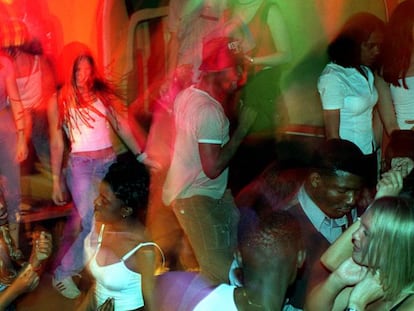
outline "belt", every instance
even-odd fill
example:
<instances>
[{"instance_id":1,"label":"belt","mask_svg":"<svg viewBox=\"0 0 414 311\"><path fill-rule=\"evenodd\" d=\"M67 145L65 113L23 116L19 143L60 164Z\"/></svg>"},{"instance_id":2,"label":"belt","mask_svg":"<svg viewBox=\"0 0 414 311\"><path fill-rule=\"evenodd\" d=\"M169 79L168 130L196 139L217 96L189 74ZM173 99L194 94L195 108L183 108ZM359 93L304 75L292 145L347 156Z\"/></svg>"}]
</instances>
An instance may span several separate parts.
<instances>
[{"instance_id":1,"label":"belt","mask_svg":"<svg viewBox=\"0 0 414 311\"><path fill-rule=\"evenodd\" d=\"M72 152L71 151L71 155L76 156L94 158L103 158L114 154L113 148L111 147L107 147L107 148L96 150L90 151Z\"/></svg>"}]
</instances>

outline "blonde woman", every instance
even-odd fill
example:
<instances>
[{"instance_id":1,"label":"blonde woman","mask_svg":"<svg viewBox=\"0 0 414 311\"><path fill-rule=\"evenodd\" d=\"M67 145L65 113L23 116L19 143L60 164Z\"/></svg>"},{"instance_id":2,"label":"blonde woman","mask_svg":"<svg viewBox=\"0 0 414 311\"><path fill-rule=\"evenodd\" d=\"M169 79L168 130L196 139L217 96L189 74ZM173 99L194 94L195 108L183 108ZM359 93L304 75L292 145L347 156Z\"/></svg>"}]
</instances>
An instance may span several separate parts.
<instances>
[{"instance_id":1,"label":"blonde woman","mask_svg":"<svg viewBox=\"0 0 414 311\"><path fill-rule=\"evenodd\" d=\"M360 226L352 235L353 250L351 257L344 262L322 283L309 293L304 310L356 310L360 311L367 310L414 310L414 268L412 261L414 246L414 203L412 199L397 197L383 197L375 201L365 214L361 218Z\"/></svg>"}]
</instances>

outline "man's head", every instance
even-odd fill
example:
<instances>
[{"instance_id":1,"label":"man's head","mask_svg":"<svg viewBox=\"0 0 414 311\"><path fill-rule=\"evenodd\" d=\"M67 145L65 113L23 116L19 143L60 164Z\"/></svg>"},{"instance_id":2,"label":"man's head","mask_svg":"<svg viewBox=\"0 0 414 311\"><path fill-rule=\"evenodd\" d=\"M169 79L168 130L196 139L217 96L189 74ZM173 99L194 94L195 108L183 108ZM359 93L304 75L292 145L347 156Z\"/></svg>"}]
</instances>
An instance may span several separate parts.
<instances>
[{"instance_id":1,"label":"man's head","mask_svg":"<svg viewBox=\"0 0 414 311\"><path fill-rule=\"evenodd\" d=\"M317 206L330 218L340 218L350 211L353 207L360 190L363 184L363 177L365 176L364 161L364 156L360 149L354 144L346 140L338 139L331 139L322 143L315 153L312 162L312 168L305 183L305 189Z\"/></svg>"},{"instance_id":2,"label":"man's head","mask_svg":"<svg viewBox=\"0 0 414 311\"><path fill-rule=\"evenodd\" d=\"M212 76L215 86L222 91L226 93L231 93L235 91L238 86L238 83L240 79L241 71L240 61L241 49L239 41L226 37L220 37L207 40L203 43L202 58L202 62L199 69L202 73L202 76Z\"/></svg>"},{"instance_id":3,"label":"man's head","mask_svg":"<svg viewBox=\"0 0 414 311\"><path fill-rule=\"evenodd\" d=\"M296 276L298 268L302 265L305 258L305 254L299 221L286 211L279 210L271 212L259 218L239 239L239 249L243 264L244 278L245 283L257 279L263 281L270 281L269 285L276 285L283 281L288 285L292 283Z\"/></svg>"}]
</instances>

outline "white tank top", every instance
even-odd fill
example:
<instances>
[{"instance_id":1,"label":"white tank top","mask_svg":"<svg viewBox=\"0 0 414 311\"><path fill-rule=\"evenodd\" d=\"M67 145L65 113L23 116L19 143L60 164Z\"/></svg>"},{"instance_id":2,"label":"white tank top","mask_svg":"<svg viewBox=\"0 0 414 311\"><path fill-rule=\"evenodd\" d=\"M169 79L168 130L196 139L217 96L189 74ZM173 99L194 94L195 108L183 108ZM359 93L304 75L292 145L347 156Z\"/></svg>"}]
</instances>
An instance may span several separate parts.
<instances>
[{"instance_id":1,"label":"white tank top","mask_svg":"<svg viewBox=\"0 0 414 311\"><path fill-rule=\"evenodd\" d=\"M142 293L142 279L141 274L131 270L124 264L126 260L142 247L147 246L153 246L158 247L155 243L151 242L140 243L132 249L117 262L108 265L102 266L97 263L96 257L101 247L104 229L104 225L102 225L98 239L98 245L95 253L89 265L90 271L96 281L95 295L98 307L99 306L104 303L107 298L114 298L115 311L133 310L144 306L144 301Z\"/></svg>"},{"instance_id":2,"label":"white tank top","mask_svg":"<svg viewBox=\"0 0 414 311\"><path fill-rule=\"evenodd\" d=\"M395 109L398 124L401 129L411 129L414 125L414 124L408 124L404 122L407 120L414 120L414 76L409 76L411 77L406 77L406 82L408 89L403 88L405 87L397 87L393 85L390 85L390 89ZM402 86L402 80L399 80L399 81Z\"/></svg>"},{"instance_id":3,"label":"white tank top","mask_svg":"<svg viewBox=\"0 0 414 311\"><path fill-rule=\"evenodd\" d=\"M23 106L26 109L31 109L36 108L41 105L42 95L42 76L40 68L40 63L39 56L34 56L34 61L33 66L31 72L28 76L16 78L16 81Z\"/></svg>"},{"instance_id":4,"label":"white tank top","mask_svg":"<svg viewBox=\"0 0 414 311\"><path fill-rule=\"evenodd\" d=\"M71 141L71 152L76 152L95 151L105 149L112 146L112 143L110 135L110 124L106 117L107 111L102 102L98 98L91 106L96 110L94 111L90 108L69 108L69 116L71 120L70 125L74 128L68 129L69 124L65 124L65 130ZM79 109L79 111L75 111L75 109Z\"/></svg>"}]
</instances>

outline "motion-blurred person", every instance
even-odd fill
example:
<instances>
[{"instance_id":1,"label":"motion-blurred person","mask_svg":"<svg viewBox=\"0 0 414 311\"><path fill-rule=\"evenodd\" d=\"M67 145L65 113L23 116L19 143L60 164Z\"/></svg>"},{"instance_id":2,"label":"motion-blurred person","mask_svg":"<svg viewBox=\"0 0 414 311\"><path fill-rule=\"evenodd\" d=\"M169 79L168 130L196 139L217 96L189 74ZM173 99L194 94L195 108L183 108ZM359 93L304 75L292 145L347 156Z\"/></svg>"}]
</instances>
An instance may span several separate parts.
<instances>
[{"instance_id":1,"label":"motion-blurred person","mask_svg":"<svg viewBox=\"0 0 414 311\"><path fill-rule=\"evenodd\" d=\"M184 86L198 81L200 77L199 67L202 61L201 57L202 53L203 40L210 31L218 25L227 6L227 0L171 0L169 3L168 26L170 37L167 48L168 50L168 72Z\"/></svg>"},{"instance_id":2,"label":"motion-blurred person","mask_svg":"<svg viewBox=\"0 0 414 311\"><path fill-rule=\"evenodd\" d=\"M75 240L65 254L54 273L53 286L64 296L72 299L77 297L80 292L72 278L84 268L83 242L87 234L91 231L93 224L93 201L98 194L98 185L107 172L108 168L115 160L115 154L111 137L111 128L115 131L126 144L139 161L148 161L132 134L123 114L125 108L121 98L116 91L113 85L103 78L99 71L98 66L88 47L78 42L72 42L64 47L60 61L59 80L61 86L54 100L50 102L49 111L51 150L51 159L53 179L53 191L52 198L56 204L61 205L67 203L64 195L62 169L64 142L63 133L65 133L70 144L70 153L68 163L67 183L76 211L79 215L81 223L80 231ZM69 221L66 232L73 234L74 229L69 226Z\"/></svg>"},{"instance_id":3,"label":"motion-blurred person","mask_svg":"<svg viewBox=\"0 0 414 311\"><path fill-rule=\"evenodd\" d=\"M227 282L229 269L237 243L237 226L239 215L231 194L227 187L228 164L256 117L256 113L250 109L244 110L238 127L230 138L229 131L229 122L224 112L229 97L236 91L240 77L238 69L238 57L231 49L238 43L223 37L209 40L204 43L203 50L203 59L200 69L202 73L201 79L197 84L186 89L178 95L174 103L175 132L174 151L163 189L163 201L167 206L171 205L178 220L189 240L202 272L216 284Z\"/></svg>"},{"instance_id":4,"label":"motion-blurred person","mask_svg":"<svg viewBox=\"0 0 414 311\"><path fill-rule=\"evenodd\" d=\"M281 103L280 82L281 65L285 64L291 60L291 46L285 21L278 6L275 1L269 0L232 0L229 4L229 8L237 26L237 20L240 24L238 26L237 33L244 34L243 40L252 42L245 45L250 49L246 51L245 60L246 69L248 73L247 82L243 89L243 94L241 98L243 105L247 105L253 108L258 112L258 116L252 128L252 132L266 134L273 138L275 134L273 131L284 122L286 122L287 114Z\"/></svg>"},{"instance_id":5,"label":"motion-blurred person","mask_svg":"<svg viewBox=\"0 0 414 311\"><path fill-rule=\"evenodd\" d=\"M221 17L226 5L226 0L170 0L168 7L167 27L169 34L169 39L167 47L167 71L165 79L160 89L160 96L156 101L152 113L152 117L146 145L146 153L160 164L161 168L152 174L150 200L147 222L146 223L153 239L162 247L165 252L168 268L172 270L181 269L189 269L194 270L198 269L198 263L188 242L183 236L183 232L171 208L165 206L161 200L162 188L171 159L173 144L175 139L173 109L173 104L177 94L199 80L200 76L199 66L201 62L202 48L202 43L208 33L215 27L220 24ZM180 248L188 254L179 258L177 253Z\"/></svg>"},{"instance_id":6,"label":"motion-blurred person","mask_svg":"<svg viewBox=\"0 0 414 311\"><path fill-rule=\"evenodd\" d=\"M0 185L4 198L7 209L8 221L11 238L17 249L19 246L19 221L21 197L20 170L19 163L26 159L28 151L25 135L26 128L24 116L24 111L16 82L16 76L12 61L7 55L0 54L0 144L2 147L0 151L0 173L4 178L1 179ZM22 257L22 253L16 249L15 257Z\"/></svg>"},{"instance_id":7,"label":"motion-blurred person","mask_svg":"<svg viewBox=\"0 0 414 311\"><path fill-rule=\"evenodd\" d=\"M54 72L49 62L42 54L42 49L39 42L35 39L30 37L27 27L22 20L11 20L2 21L2 48L12 59L16 74L16 80L19 92L24 109L25 129L26 141L31 141L38 157L44 169L50 172L50 150L49 135L47 115L47 102L55 91L55 81Z\"/></svg>"},{"instance_id":8,"label":"motion-blurred person","mask_svg":"<svg viewBox=\"0 0 414 311\"><path fill-rule=\"evenodd\" d=\"M256 110L258 114L249 134L239 148L230 165L229 185L235 194L257 176L274 160L276 147L275 146L278 137L277 130L288 123L288 112L284 103L281 88L281 75L283 68L292 58L291 44L288 31L284 17L276 1L270 0L229 0L228 21L226 25L226 31L241 41L241 46L244 53L244 85L237 94L229 114L231 122L237 124L239 111L242 106L247 106Z\"/></svg>"}]
</instances>

